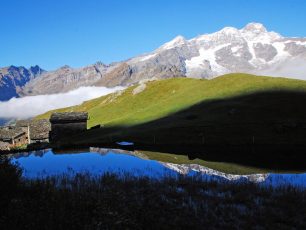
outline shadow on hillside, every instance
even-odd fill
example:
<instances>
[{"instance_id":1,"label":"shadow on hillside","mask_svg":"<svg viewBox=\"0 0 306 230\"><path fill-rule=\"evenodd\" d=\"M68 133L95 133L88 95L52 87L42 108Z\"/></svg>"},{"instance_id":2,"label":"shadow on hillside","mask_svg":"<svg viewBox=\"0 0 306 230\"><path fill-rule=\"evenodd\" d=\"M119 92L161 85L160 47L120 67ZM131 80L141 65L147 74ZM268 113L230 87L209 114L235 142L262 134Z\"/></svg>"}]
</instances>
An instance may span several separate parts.
<instances>
[{"instance_id":1,"label":"shadow on hillside","mask_svg":"<svg viewBox=\"0 0 306 230\"><path fill-rule=\"evenodd\" d=\"M191 158L199 158L204 160L228 162L260 167L266 167L278 169L306 169L306 106L304 106L306 99L306 93L294 91L279 91L275 90L221 100L206 101L156 120L142 124L128 127L111 127L89 130L85 133L68 138L58 146L87 146L116 147L115 143L122 140L135 142L135 149L157 152L163 152L187 155Z\"/></svg>"}]
</instances>

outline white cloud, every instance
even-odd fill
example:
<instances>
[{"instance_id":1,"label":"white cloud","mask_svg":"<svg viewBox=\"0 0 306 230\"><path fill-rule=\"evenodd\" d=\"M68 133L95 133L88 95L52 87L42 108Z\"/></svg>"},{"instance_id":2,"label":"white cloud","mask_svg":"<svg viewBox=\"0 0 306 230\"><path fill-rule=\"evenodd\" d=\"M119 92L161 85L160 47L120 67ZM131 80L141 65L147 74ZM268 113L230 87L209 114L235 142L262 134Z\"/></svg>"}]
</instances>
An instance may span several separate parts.
<instances>
[{"instance_id":1,"label":"white cloud","mask_svg":"<svg viewBox=\"0 0 306 230\"><path fill-rule=\"evenodd\" d=\"M104 87L81 87L77 89L66 93L64 93L47 95L29 96L21 98L13 98L8 101L4 102L0 102L0 118L11 118L24 119L33 117L51 110L80 104L84 101L99 97L123 89L123 87L108 88Z\"/></svg>"},{"instance_id":2,"label":"white cloud","mask_svg":"<svg viewBox=\"0 0 306 230\"><path fill-rule=\"evenodd\" d=\"M255 70L255 74L265 75L269 76L282 77L291 78L295 79L306 80L306 57L302 58L296 58L284 61L274 65L267 69L256 71Z\"/></svg>"}]
</instances>

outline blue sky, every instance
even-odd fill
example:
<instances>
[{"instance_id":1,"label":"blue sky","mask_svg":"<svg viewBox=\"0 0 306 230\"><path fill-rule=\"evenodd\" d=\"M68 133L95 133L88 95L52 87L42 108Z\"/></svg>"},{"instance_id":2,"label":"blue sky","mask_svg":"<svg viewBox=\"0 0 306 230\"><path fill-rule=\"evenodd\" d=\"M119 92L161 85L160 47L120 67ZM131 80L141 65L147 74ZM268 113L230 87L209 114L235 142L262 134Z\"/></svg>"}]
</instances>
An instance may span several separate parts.
<instances>
[{"instance_id":1,"label":"blue sky","mask_svg":"<svg viewBox=\"0 0 306 230\"><path fill-rule=\"evenodd\" d=\"M123 60L139 54L151 51L178 35L182 35L188 39L201 34L214 32L226 26L242 27L249 22L261 22L270 30L276 31L286 36L306 37L306 0L300 0L185 0L103 0L0 0L1 13L0 18L0 66L17 65L29 66L37 64L46 69L51 70L66 64L76 68L100 61L107 63Z\"/></svg>"}]
</instances>

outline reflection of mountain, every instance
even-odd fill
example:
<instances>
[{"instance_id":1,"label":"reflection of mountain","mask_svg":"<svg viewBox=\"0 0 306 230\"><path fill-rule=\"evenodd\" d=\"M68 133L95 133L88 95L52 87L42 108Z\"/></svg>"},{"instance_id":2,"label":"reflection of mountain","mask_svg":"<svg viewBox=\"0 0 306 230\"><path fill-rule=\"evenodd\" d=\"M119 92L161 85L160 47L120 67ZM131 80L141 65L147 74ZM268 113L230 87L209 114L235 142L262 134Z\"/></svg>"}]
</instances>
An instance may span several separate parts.
<instances>
[{"instance_id":1,"label":"reflection of mountain","mask_svg":"<svg viewBox=\"0 0 306 230\"><path fill-rule=\"evenodd\" d=\"M50 149L43 149L45 150L40 150L28 152L21 152L13 154L6 155L9 157L7 158L12 158L17 159L31 156L32 155L36 156L37 157L43 157L46 153L50 151Z\"/></svg>"},{"instance_id":2,"label":"reflection of mountain","mask_svg":"<svg viewBox=\"0 0 306 230\"><path fill-rule=\"evenodd\" d=\"M123 154L133 156L135 156L142 159L149 159L146 155L136 151L131 151L119 149L103 148L90 147L90 152L93 152L98 153L102 155L107 155L108 153L119 154Z\"/></svg>"},{"instance_id":3,"label":"reflection of mountain","mask_svg":"<svg viewBox=\"0 0 306 230\"><path fill-rule=\"evenodd\" d=\"M163 166L180 174L187 175L193 172L199 173L205 176L216 177L227 180L232 181L240 181L242 180L257 183L264 182L268 182L267 179L272 177L277 181L278 175L282 178L284 174L257 173L251 174L255 171L246 171L242 170L241 172L238 170L243 166L238 166L237 171L233 172L229 171L226 173L221 171L222 168L213 169L199 164L206 163L210 163L208 162L197 159L198 160L188 160L188 157L184 155L180 155L161 153L151 153L147 152L131 151L119 149L105 148L98 148L92 147L86 150L85 149L63 150L56 152L52 150L48 149L29 152L23 152L12 154L6 155L11 159L16 159L24 158L32 156L39 157L43 157L47 153L52 153L56 155L67 154L72 154L93 153L98 154L101 156L105 156L108 154L122 154L131 156L139 158L143 160L155 161Z\"/></svg>"},{"instance_id":4,"label":"reflection of mountain","mask_svg":"<svg viewBox=\"0 0 306 230\"><path fill-rule=\"evenodd\" d=\"M216 176L224 178L228 180L238 180L245 179L248 181L257 183L262 182L266 180L269 174L259 174L239 175L224 173L201 165L195 164L179 164L157 161L165 167L182 174L186 175L191 172L199 172L199 173L211 176ZM130 151L118 149L96 148L90 148L91 153L92 152L96 152L105 155L109 153L122 154L134 156L145 160L152 160L154 159L149 159L145 154L137 151Z\"/></svg>"},{"instance_id":5,"label":"reflection of mountain","mask_svg":"<svg viewBox=\"0 0 306 230\"><path fill-rule=\"evenodd\" d=\"M106 155L110 153L116 153L121 154L134 155L132 154L128 151L119 149L103 148L91 147L90 150L90 152L99 153L101 155Z\"/></svg>"},{"instance_id":6,"label":"reflection of mountain","mask_svg":"<svg viewBox=\"0 0 306 230\"><path fill-rule=\"evenodd\" d=\"M195 164L179 164L157 161L163 166L181 174L187 175L189 173L193 171L194 172L199 172L199 173L211 176L216 176L224 178L228 180L238 180L245 179L251 182L256 182L254 183L262 182L266 180L269 174L259 174L239 175L224 173L201 165ZM109 153L122 154L133 156L146 160L152 160L154 159L149 159L145 154L137 151L130 151L118 149L96 148L90 148L90 152L93 152L98 153L102 155L105 155Z\"/></svg>"},{"instance_id":7,"label":"reflection of mountain","mask_svg":"<svg viewBox=\"0 0 306 230\"><path fill-rule=\"evenodd\" d=\"M91 147L89 151L93 153L98 153L103 156L108 154L110 151L110 149L105 148L101 148Z\"/></svg>"},{"instance_id":8,"label":"reflection of mountain","mask_svg":"<svg viewBox=\"0 0 306 230\"><path fill-rule=\"evenodd\" d=\"M193 171L195 172L199 172L199 173L211 176L216 176L224 178L228 180L238 180L245 179L251 182L256 182L256 183L265 181L267 178L269 174L260 174L240 175L228 174L211 169L200 165L194 164L178 164L170 163L160 162L162 165L181 174L185 175Z\"/></svg>"}]
</instances>

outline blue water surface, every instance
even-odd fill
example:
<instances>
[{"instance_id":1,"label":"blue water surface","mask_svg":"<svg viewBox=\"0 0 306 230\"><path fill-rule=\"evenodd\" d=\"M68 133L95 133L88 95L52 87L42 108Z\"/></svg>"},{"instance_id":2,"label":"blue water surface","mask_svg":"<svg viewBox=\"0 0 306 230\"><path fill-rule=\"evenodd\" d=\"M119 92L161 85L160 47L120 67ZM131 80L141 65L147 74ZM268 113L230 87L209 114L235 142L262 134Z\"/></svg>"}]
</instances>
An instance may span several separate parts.
<instances>
[{"instance_id":1,"label":"blue water surface","mask_svg":"<svg viewBox=\"0 0 306 230\"><path fill-rule=\"evenodd\" d=\"M200 174L206 179L212 179L216 180L242 182L246 181L270 186L278 186L291 185L306 188L306 173L268 173L264 174L236 175L228 174L211 169L203 166L192 164L176 164L146 159L131 152L122 150L106 149L93 149L75 152L71 151L58 153L50 149L25 153L19 153L11 156L12 162L20 165L23 170L23 176L30 178L43 177L67 173L77 173L88 172L93 175L99 175L107 172L120 173L130 173L133 175L143 175L158 178L168 174L173 176L182 174L191 176Z\"/></svg>"}]
</instances>

